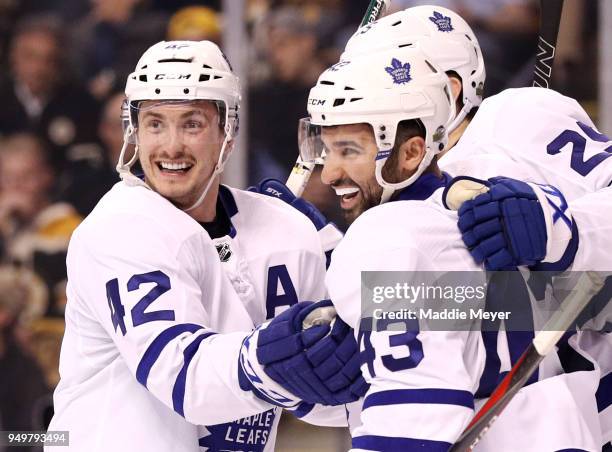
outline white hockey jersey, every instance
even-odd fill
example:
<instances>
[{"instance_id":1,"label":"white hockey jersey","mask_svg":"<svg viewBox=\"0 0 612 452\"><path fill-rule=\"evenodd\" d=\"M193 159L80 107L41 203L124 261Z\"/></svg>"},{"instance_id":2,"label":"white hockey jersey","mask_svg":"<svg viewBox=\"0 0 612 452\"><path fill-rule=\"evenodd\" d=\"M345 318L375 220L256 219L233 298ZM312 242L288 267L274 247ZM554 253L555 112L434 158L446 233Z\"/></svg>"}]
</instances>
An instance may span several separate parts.
<instances>
[{"instance_id":1,"label":"white hockey jersey","mask_svg":"<svg viewBox=\"0 0 612 452\"><path fill-rule=\"evenodd\" d=\"M215 450L272 451L279 411L239 387L237 367L240 345L245 335L279 308L301 299L323 298L324 257L313 225L299 213L275 198L221 188L223 202L231 218L231 236L214 244L202 226L162 197L143 186L128 186L121 181L106 195L73 234L67 260L69 282L65 332L60 361L61 380L54 394L55 414L49 430L70 430L70 450L80 451L184 451Z\"/></svg>"},{"instance_id":2,"label":"white hockey jersey","mask_svg":"<svg viewBox=\"0 0 612 452\"><path fill-rule=\"evenodd\" d=\"M482 381L488 353L478 327L459 331L433 331L424 329L419 321L419 331L414 332L414 322L410 326L410 332L362 331L358 338L363 357L362 372L371 386L365 398L360 418L362 425L352 429L353 450L395 451L399 450L446 451L470 421L481 402L475 396ZM352 224L343 240L334 252L326 280L330 295L341 317L358 330L361 314L361 271L480 271L463 245L456 224L456 214L442 207L440 189L425 201L396 201L372 208L363 214ZM552 451L571 448L592 451L598 450L601 439L594 400L597 376L590 372L551 376L562 373L556 357L549 358L549 377L522 389L475 451ZM501 363L500 372L509 370L509 351L500 340L496 354Z\"/></svg>"},{"instance_id":3,"label":"white hockey jersey","mask_svg":"<svg viewBox=\"0 0 612 452\"><path fill-rule=\"evenodd\" d=\"M465 175L483 179L498 176L504 176L536 183L553 185L564 194L580 232L587 240L582 240L572 268L612 270L607 246L612 228L607 212L611 201L612 191L605 190L606 196L593 194L612 184L612 141L605 135L598 132L588 115L575 100L548 89L530 87L506 90L483 101L477 113L456 145L439 160L440 168L454 176ZM582 229L598 230L598 234L583 234Z\"/></svg>"},{"instance_id":4,"label":"white hockey jersey","mask_svg":"<svg viewBox=\"0 0 612 452\"><path fill-rule=\"evenodd\" d=\"M439 160L440 167L454 176L465 175L483 179L498 176L505 176L536 183L553 185L561 191L568 202L567 207L577 225L580 239L577 252L569 269L575 271L593 270L612 271L612 260L609 249L612 226L610 219L610 206L612 202L612 139L598 131L586 112L575 100L548 89L530 87L506 90L483 101L477 113L456 145ZM602 385L598 399L600 411L608 411L602 418L605 441L612 441L612 398L606 394L612 393L612 353L603 354L594 349L598 356L597 363L601 368ZM608 293L608 308L599 314L602 333L599 338L606 345L612 345L611 325L605 325L612 317L608 313L612 307L609 302L612 286L610 277L602 294ZM584 350L596 342L590 334Z\"/></svg>"}]
</instances>

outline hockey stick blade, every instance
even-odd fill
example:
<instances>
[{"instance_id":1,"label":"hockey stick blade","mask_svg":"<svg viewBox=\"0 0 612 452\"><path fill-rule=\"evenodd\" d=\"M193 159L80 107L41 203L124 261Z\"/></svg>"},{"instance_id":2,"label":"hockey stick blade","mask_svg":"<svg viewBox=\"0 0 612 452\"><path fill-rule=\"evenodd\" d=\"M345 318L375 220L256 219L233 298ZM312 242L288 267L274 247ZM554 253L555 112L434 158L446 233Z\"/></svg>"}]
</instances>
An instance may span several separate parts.
<instances>
[{"instance_id":1,"label":"hockey stick blade","mask_svg":"<svg viewBox=\"0 0 612 452\"><path fill-rule=\"evenodd\" d=\"M449 452L469 452L479 442L512 399L519 391L537 368L546 355L553 349L562 336L576 320L592 298L604 286L605 278L597 272L585 272L581 276L573 291L563 302L557 312L552 316L509 372L475 416L459 438L449 450Z\"/></svg>"},{"instance_id":2,"label":"hockey stick blade","mask_svg":"<svg viewBox=\"0 0 612 452\"><path fill-rule=\"evenodd\" d=\"M302 194L311 176L316 164L311 162L304 162L299 155L287 180L286 185L296 197L300 197ZM380 18L386 11L390 5L391 0L371 0L366 10L366 12L359 27L360 28Z\"/></svg>"}]
</instances>

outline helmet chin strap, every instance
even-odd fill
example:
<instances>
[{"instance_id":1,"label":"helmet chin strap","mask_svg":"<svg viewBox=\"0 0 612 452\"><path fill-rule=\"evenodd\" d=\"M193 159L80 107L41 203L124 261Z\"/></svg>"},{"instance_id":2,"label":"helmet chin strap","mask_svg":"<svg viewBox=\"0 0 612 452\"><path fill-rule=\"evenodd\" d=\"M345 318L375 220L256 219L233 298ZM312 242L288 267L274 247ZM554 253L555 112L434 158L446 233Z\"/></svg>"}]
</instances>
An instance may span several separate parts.
<instances>
[{"instance_id":1,"label":"helmet chin strap","mask_svg":"<svg viewBox=\"0 0 612 452\"><path fill-rule=\"evenodd\" d=\"M400 190L414 183L418 179L431 163L434 156L433 152L427 151L414 173L410 177L399 183L390 183L385 180L382 174L382 170L387 159L383 159L377 160L375 172L377 182L383 189L380 204L386 203L396 191Z\"/></svg>"},{"instance_id":2,"label":"helmet chin strap","mask_svg":"<svg viewBox=\"0 0 612 452\"><path fill-rule=\"evenodd\" d=\"M138 146L136 143L134 155L128 162L124 162L125 157L125 153L129 144L129 139L135 132L134 128L130 123L126 128L123 139L123 143L115 170L119 173L121 179L129 185L147 185L143 181L131 173L130 168L136 161L138 157Z\"/></svg>"},{"instance_id":3,"label":"helmet chin strap","mask_svg":"<svg viewBox=\"0 0 612 452\"><path fill-rule=\"evenodd\" d=\"M467 115L473 108L473 103L468 100L466 100L462 108L455 117L449 124L447 127L447 131L449 135L460 125Z\"/></svg>"},{"instance_id":4,"label":"helmet chin strap","mask_svg":"<svg viewBox=\"0 0 612 452\"><path fill-rule=\"evenodd\" d=\"M181 210L185 212L192 211L201 205L205 198L216 177L223 171L227 159L225 156L226 151L231 140L233 138L229 129L229 127L226 131L226 135L223 143L221 149L218 160L213 172L210 177L204 189L200 195L196 202L189 207ZM228 156L229 158L229 151Z\"/></svg>"}]
</instances>

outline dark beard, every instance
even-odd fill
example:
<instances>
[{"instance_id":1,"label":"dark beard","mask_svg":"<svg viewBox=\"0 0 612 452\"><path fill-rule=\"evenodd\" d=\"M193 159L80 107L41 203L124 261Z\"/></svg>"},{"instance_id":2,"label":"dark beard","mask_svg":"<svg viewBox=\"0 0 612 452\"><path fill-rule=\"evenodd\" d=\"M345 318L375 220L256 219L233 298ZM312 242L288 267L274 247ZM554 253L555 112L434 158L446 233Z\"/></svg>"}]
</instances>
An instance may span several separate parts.
<instances>
[{"instance_id":1,"label":"dark beard","mask_svg":"<svg viewBox=\"0 0 612 452\"><path fill-rule=\"evenodd\" d=\"M369 209L380 204L382 193L382 188L376 184L374 186L360 187L360 193L362 198L360 203L352 209L348 210L343 210L345 220L349 225L353 222L363 213Z\"/></svg>"}]
</instances>

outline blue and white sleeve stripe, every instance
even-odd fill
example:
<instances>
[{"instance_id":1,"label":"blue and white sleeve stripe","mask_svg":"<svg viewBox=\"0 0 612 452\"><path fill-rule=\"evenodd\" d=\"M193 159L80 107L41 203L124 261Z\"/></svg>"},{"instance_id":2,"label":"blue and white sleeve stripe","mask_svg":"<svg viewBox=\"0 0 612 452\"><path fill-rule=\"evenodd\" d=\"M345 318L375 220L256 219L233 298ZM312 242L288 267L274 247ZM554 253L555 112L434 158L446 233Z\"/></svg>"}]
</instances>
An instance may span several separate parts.
<instances>
[{"instance_id":1,"label":"blue and white sleeve stripe","mask_svg":"<svg viewBox=\"0 0 612 452\"><path fill-rule=\"evenodd\" d=\"M360 449L372 451L383 452L411 451L413 450L421 452L447 452L451 445L449 442L419 439L370 435L365 435L353 438L352 443L353 449Z\"/></svg>"},{"instance_id":2,"label":"blue and white sleeve stripe","mask_svg":"<svg viewBox=\"0 0 612 452\"><path fill-rule=\"evenodd\" d=\"M187 332L194 333L198 330L204 328L200 325L186 323L174 325L160 333L151 343L143 355L137 367L136 376L138 382L147 388L147 381L151 370L165 348L169 343L182 334Z\"/></svg>"},{"instance_id":3,"label":"blue and white sleeve stripe","mask_svg":"<svg viewBox=\"0 0 612 452\"><path fill-rule=\"evenodd\" d=\"M174 325L161 332L150 344L144 353L136 369L136 380L148 389L148 379L153 366L157 363L165 348L181 335L187 333L198 336L183 350L183 361L182 366L176 377L175 382L172 388L172 399L173 409L182 416L184 416L184 402L187 373L191 362L198 350L203 340L215 334L216 333L207 330L201 325L187 323Z\"/></svg>"},{"instance_id":4,"label":"blue and white sleeve stripe","mask_svg":"<svg viewBox=\"0 0 612 452\"><path fill-rule=\"evenodd\" d=\"M179 372L176 379L172 392L173 407L174 411L184 417L184 402L187 373L190 364L200 345L203 340L215 334L212 332L205 332L197 337L192 343L187 346L183 353L184 359L184 363L182 368Z\"/></svg>"},{"instance_id":5,"label":"blue and white sleeve stripe","mask_svg":"<svg viewBox=\"0 0 612 452\"><path fill-rule=\"evenodd\" d=\"M431 388L424 388L422 389L401 389L381 391L370 394L365 398L363 409L378 406L406 404L434 404L455 405L465 407L474 410L474 398L471 392L462 390Z\"/></svg>"}]
</instances>

